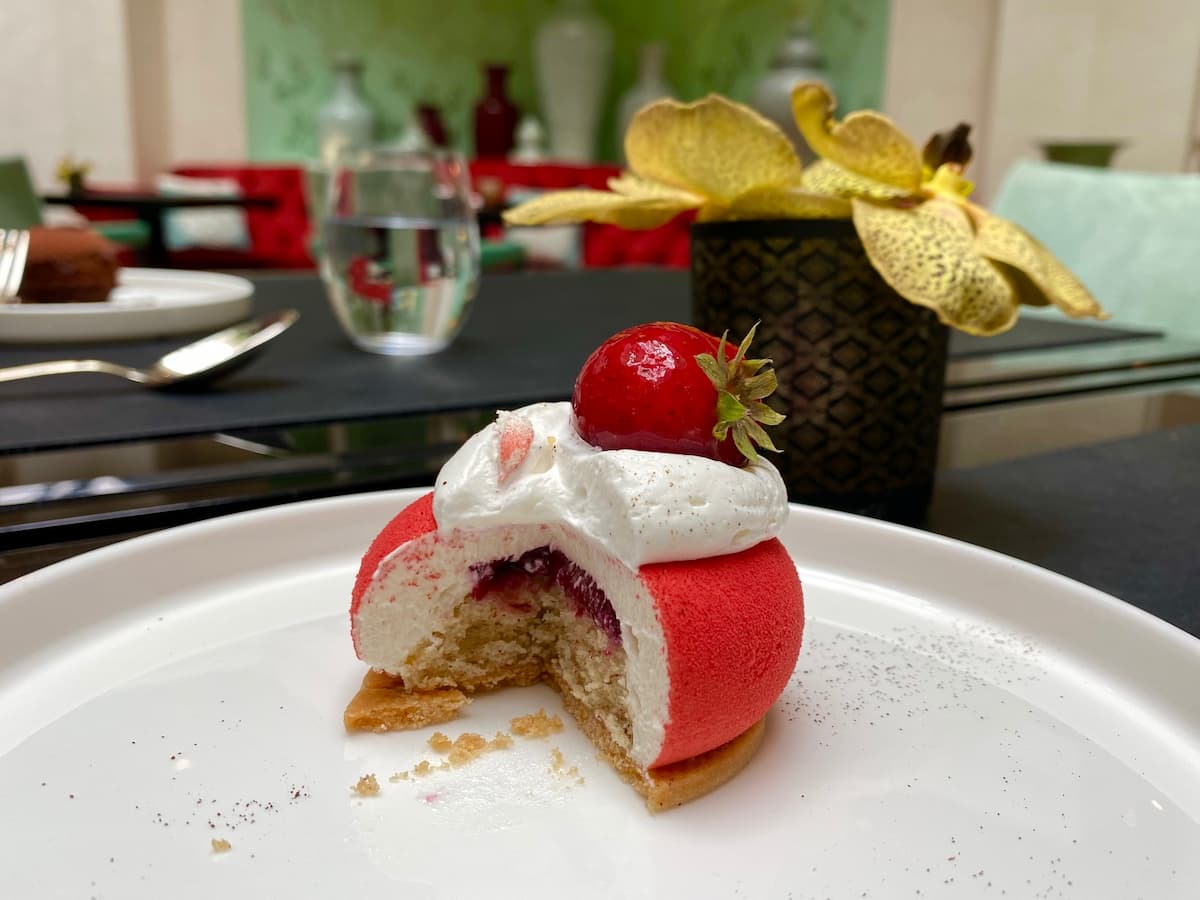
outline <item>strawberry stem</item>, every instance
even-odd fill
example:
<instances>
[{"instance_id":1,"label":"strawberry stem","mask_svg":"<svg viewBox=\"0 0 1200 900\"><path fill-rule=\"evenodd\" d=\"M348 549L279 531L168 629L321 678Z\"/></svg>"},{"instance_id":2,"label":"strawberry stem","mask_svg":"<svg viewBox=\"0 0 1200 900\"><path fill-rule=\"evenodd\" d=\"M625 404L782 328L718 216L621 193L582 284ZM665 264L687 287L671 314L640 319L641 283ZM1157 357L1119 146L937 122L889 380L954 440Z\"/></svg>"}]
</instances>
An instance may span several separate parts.
<instances>
[{"instance_id":1,"label":"strawberry stem","mask_svg":"<svg viewBox=\"0 0 1200 900\"><path fill-rule=\"evenodd\" d=\"M758 449L779 452L762 426L774 426L784 421L785 416L761 402L777 389L777 378L769 359L745 359L758 327L757 321L740 343L734 357L726 359L727 330L719 340L716 355L699 354L694 358L717 392L716 421L712 433L715 439L724 440L731 435L735 446L750 463L758 462Z\"/></svg>"}]
</instances>

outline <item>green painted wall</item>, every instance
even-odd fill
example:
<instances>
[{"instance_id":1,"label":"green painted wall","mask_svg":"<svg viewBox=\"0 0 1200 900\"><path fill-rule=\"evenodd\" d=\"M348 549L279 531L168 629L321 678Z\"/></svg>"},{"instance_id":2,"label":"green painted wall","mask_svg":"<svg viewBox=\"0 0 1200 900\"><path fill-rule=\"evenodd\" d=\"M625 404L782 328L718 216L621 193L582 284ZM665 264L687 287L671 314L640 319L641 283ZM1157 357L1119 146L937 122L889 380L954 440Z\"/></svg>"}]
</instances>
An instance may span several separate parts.
<instances>
[{"instance_id":1,"label":"green painted wall","mask_svg":"<svg viewBox=\"0 0 1200 900\"><path fill-rule=\"evenodd\" d=\"M303 160L316 155L316 113L331 90L330 61L348 51L364 59L366 92L376 110L383 138L396 136L413 102L426 101L440 105L456 145L469 152L471 111L481 92L483 62L511 63L510 95L523 110L537 107L531 48L537 26L555 9L556 0L243 0L249 149L252 158L262 160ZM817 40L826 53L843 110L879 105L881 101L889 0L594 0L594 7L614 28L614 60L606 116L601 135L601 153L615 159L617 143L613 122L616 101L635 78L637 46L657 39L668 44L667 78L682 99L694 99L712 90L745 100L781 42L796 9L809 9Z\"/></svg>"}]
</instances>

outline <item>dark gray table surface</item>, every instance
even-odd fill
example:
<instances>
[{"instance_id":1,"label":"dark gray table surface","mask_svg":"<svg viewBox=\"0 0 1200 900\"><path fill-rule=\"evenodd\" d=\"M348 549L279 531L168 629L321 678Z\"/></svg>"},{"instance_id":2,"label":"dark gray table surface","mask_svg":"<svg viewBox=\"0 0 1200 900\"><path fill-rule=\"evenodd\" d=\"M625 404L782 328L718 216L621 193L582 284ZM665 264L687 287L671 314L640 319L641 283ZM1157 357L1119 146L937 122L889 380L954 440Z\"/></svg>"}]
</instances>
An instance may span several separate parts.
<instances>
[{"instance_id":1,"label":"dark gray table surface","mask_svg":"<svg viewBox=\"0 0 1200 900\"><path fill-rule=\"evenodd\" d=\"M926 524L927 529L1031 562L1114 595L1200 637L1200 429L1200 425L1155 432L1131 438L970 469L940 473Z\"/></svg>"},{"instance_id":2,"label":"dark gray table surface","mask_svg":"<svg viewBox=\"0 0 1200 900\"><path fill-rule=\"evenodd\" d=\"M301 425L467 409L497 408L569 397L579 365L601 340L619 329L648 320L690 320L687 273L679 271L644 269L487 276L462 336L445 352L425 358L388 358L357 351L343 337L327 305L321 283L313 276L269 277L256 280L256 312L295 307L302 312L301 320L250 367L202 394L155 393L105 376L76 375L0 384L0 453L204 434L248 428ZM952 358L1123 339L1148 333L1066 321L1027 319L1007 334L985 340L955 333L950 344ZM0 347L0 367L65 357L93 357L144 366L183 342L173 339L120 344Z\"/></svg>"}]
</instances>

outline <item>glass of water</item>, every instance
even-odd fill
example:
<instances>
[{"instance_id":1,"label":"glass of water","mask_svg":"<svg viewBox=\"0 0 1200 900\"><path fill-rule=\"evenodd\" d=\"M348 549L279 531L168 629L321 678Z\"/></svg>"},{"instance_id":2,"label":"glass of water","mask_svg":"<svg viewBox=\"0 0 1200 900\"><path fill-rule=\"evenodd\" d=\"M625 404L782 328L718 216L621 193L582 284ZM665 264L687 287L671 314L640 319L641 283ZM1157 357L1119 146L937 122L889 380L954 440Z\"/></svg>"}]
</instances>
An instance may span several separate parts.
<instances>
[{"instance_id":1,"label":"glass of water","mask_svg":"<svg viewBox=\"0 0 1200 900\"><path fill-rule=\"evenodd\" d=\"M319 267L336 317L349 338L362 349L388 355L416 355L436 352L447 346L461 330L480 279L479 227L471 204L467 166L459 155L442 152L409 152L369 149L344 152L324 175L324 200L320 222Z\"/></svg>"}]
</instances>

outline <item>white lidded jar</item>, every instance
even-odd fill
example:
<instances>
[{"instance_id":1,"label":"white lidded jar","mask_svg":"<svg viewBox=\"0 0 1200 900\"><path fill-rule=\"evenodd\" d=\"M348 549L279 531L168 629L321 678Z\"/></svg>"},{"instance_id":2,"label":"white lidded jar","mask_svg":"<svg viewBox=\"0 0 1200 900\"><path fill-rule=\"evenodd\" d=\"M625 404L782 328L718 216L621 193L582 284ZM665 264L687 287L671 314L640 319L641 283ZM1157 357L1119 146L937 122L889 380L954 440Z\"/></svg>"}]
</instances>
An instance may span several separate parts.
<instances>
[{"instance_id":1,"label":"white lidded jar","mask_svg":"<svg viewBox=\"0 0 1200 900\"><path fill-rule=\"evenodd\" d=\"M562 0L557 12L538 29L535 41L535 57L541 108L550 136L550 155L555 159L574 162L589 162L595 158L598 125L610 75L612 51L612 30L592 8L589 0Z\"/></svg>"}]
</instances>

